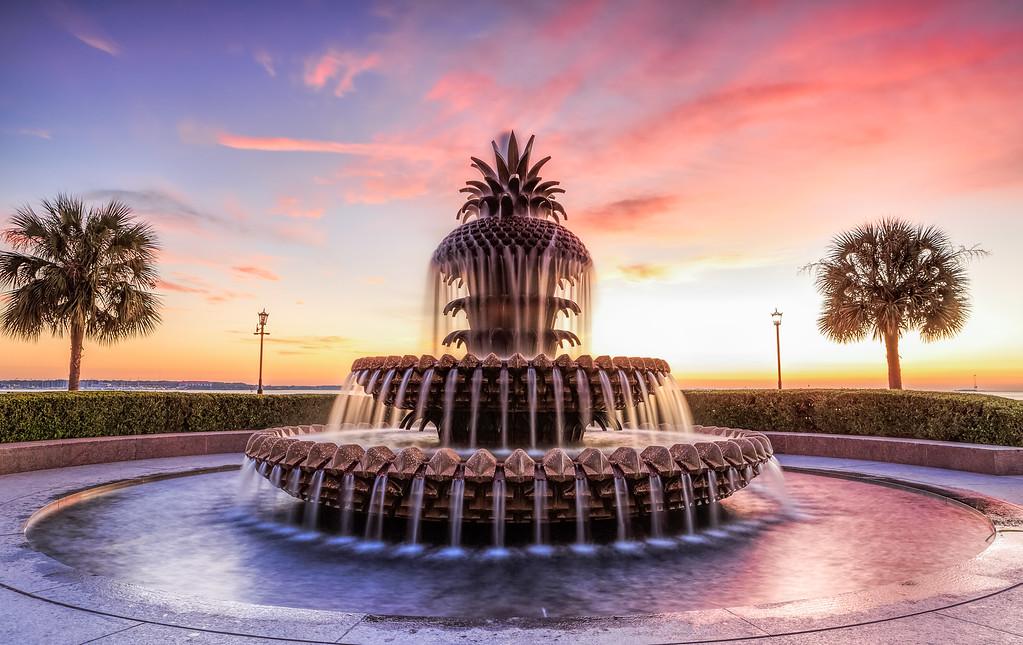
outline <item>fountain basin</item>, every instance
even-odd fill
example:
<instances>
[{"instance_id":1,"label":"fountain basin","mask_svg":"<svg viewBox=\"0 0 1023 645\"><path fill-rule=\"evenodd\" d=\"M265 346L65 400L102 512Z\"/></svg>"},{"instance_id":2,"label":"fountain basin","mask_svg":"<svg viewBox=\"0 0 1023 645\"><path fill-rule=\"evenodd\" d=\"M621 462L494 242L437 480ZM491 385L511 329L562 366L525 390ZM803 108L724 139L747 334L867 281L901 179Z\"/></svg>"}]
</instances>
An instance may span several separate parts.
<instances>
[{"instance_id":1,"label":"fountain basin","mask_svg":"<svg viewBox=\"0 0 1023 645\"><path fill-rule=\"evenodd\" d=\"M318 504L345 509L362 516L374 511L388 517L407 518L415 514L426 520L447 521L452 514L453 487L459 482L463 522L494 522L496 489L504 498L503 518L506 523L536 522L537 509L543 509L542 522L575 522L580 511L591 520L619 518L624 500L628 515L647 516L658 511L670 514L726 499L753 481L772 457L771 442L759 432L724 428L701 428L697 434L660 431L588 432L581 446L540 450L471 450L442 447L434 435L397 429L367 429L327 433L322 426L298 426L271 429L253 434L244 450L254 471L293 497ZM422 479L421 503L411 504L413 483ZM537 490L543 491L543 504L536 504ZM576 480L585 480L582 494Z\"/></svg>"},{"instance_id":2,"label":"fountain basin","mask_svg":"<svg viewBox=\"0 0 1023 645\"><path fill-rule=\"evenodd\" d=\"M329 531L311 538L287 523L288 506L280 507L277 522L241 504L235 493L238 472L216 472L145 481L97 494L85 494L32 521L25 536L33 547L98 580L111 580L202 600L408 616L421 615L472 618L640 615L828 598L839 594L872 590L933 574L949 588L964 581L943 571L975 561L990 568L1009 556L973 560L988 548L992 526L982 515L946 499L862 481L790 472L785 480L799 516L783 513L757 490L745 490L725 501L720 537L699 532L694 540L676 540L672 549L643 544L629 552L609 545L582 552L562 548L548 556L537 556L526 549L511 548L504 559L490 557L487 550L464 550L453 560L444 557L444 549L427 548L409 556L397 545L365 550L361 541L339 543ZM921 591L918 584L899 588L900 598ZM621 637L628 641L643 640L633 633ZM828 607L846 607L841 601L828 601Z\"/></svg>"}]
</instances>

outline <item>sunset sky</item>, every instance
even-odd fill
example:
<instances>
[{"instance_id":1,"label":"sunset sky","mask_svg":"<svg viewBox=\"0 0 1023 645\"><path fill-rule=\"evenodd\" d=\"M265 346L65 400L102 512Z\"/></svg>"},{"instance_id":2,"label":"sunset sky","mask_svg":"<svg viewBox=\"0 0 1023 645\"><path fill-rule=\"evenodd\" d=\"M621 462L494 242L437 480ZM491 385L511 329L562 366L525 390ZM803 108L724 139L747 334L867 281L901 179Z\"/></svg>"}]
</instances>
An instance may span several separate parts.
<instances>
[{"instance_id":1,"label":"sunset sky","mask_svg":"<svg viewBox=\"0 0 1023 645\"><path fill-rule=\"evenodd\" d=\"M0 18L0 228L17 207L66 190L90 200L123 199L159 230L164 322L156 335L110 347L86 344L82 378L256 380L258 343L252 333L259 309L270 311L265 373L268 384L339 384L359 354L421 353L426 266L432 250L453 226L471 156L489 156L489 142L509 130L536 135L535 151L553 156L543 175L563 182L569 227L586 242L596 262L598 302L590 346L594 354L663 356L685 387L774 385L774 306L783 310L782 356L787 386L886 386L884 350L876 341L840 346L823 339L815 327L820 298L799 267L821 256L833 233L886 215L939 225L959 244L980 244L992 254L970 265L975 313L957 339L925 345L913 333L901 346L906 387L948 389L978 385L987 389L1023 389L1023 2L517 2L46 3L3 3ZM0 378L67 378L67 341L45 338L33 344L0 336Z\"/></svg>"}]
</instances>

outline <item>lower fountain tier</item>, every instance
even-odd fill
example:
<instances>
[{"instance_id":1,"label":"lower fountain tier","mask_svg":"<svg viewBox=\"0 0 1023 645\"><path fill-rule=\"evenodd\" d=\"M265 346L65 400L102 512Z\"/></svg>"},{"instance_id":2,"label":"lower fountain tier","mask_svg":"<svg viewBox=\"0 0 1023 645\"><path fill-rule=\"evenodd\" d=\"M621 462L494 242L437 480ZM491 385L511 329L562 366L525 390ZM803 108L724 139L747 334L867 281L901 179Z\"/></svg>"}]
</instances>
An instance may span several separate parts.
<instances>
[{"instance_id":1,"label":"lower fountain tier","mask_svg":"<svg viewBox=\"0 0 1023 645\"><path fill-rule=\"evenodd\" d=\"M446 354L440 358L407 356L370 357L356 360L352 367L356 386L372 397L377 404L414 413L403 416L402 427L432 423L449 441L485 445L523 445L575 443L592 422L605 427L617 426L615 411L622 411L622 418L632 422L641 417L646 425L684 426L687 417L681 395L670 378L670 366L661 359L582 356L574 360L565 355L552 359L543 354L528 360L519 353L502 360L494 354L481 359L470 353L460 360ZM513 433L506 437L502 427Z\"/></svg>"},{"instance_id":2,"label":"lower fountain tier","mask_svg":"<svg viewBox=\"0 0 1023 645\"><path fill-rule=\"evenodd\" d=\"M409 518L414 509L411 492L414 479L423 479L422 520L447 521L451 515L452 487L459 481L463 482L462 519L467 522L493 522L494 491L504 489L506 523L533 522L536 507L544 508L546 522L574 522L579 508L592 520L617 518L620 495L625 494L628 516L648 515L654 502L651 491L659 482L664 510L669 512L726 498L750 483L773 454L770 441L761 433L720 428L701 428L701 433L717 435L714 440L643 448L619 447L609 453L590 447L572 456L563 449L550 449L536 460L519 448L500 460L484 448L464 458L448 447L427 452L415 447L404 448L396 454L384 445L366 449L357 445L308 440L308 433L322 430L322 425L266 430L253 435L245 451L261 475L296 498L342 509L349 498L354 514L369 514L373 488L384 485L383 505L378 497L373 511L390 517ZM534 498L538 490L544 491L545 503L538 505ZM579 490L587 498L579 505L576 498ZM504 486L494 487L495 479Z\"/></svg>"}]
</instances>

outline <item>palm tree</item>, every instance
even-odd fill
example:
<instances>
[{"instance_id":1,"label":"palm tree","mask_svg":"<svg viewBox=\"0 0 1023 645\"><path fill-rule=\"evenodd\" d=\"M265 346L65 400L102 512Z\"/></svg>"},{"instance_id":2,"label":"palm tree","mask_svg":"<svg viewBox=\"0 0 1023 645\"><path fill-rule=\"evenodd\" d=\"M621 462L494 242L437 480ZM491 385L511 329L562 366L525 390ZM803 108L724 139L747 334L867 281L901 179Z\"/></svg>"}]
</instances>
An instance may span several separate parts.
<instances>
[{"instance_id":1,"label":"palm tree","mask_svg":"<svg viewBox=\"0 0 1023 645\"><path fill-rule=\"evenodd\" d=\"M884 341L887 356L889 389L902 389L899 343L901 335L911 330L919 330L922 340L929 341L952 337L963 329L970 310L966 266L968 260L988 253L977 247L954 246L943 231L933 226L916 226L898 219L884 219L877 223L868 223L834 237L824 258L806 267L815 274L817 290L825 297L817 327L823 335L837 342L844 343L862 340L870 333L873 339Z\"/></svg>"},{"instance_id":2,"label":"palm tree","mask_svg":"<svg viewBox=\"0 0 1023 645\"><path fill-rule=\"evenodd\" d=\"M0 252L0 287L10 288L4 295L6 302L0 318L0 329L7 335L35 341L45 329L59 337L70 336L71 348L68 390L78 390L84 337L106 344L152 332L160 321L158 296L150 291L156 286L155 255L159 245L151 226L136 221L128 205L114 200L100 207L87 208L80 199L62 194L52 201L42 200L43 213L38 214L28 206L18 209L1 237L14 251Z\"/></svg>"}]
</instances>

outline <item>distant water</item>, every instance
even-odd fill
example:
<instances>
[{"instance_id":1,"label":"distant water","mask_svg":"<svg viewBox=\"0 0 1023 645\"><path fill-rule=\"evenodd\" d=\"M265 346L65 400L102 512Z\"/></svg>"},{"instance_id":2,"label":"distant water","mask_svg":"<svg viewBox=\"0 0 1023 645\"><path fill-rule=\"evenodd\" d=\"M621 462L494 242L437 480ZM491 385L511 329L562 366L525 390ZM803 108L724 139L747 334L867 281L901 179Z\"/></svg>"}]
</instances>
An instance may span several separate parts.
<instances>
[{"instance_id":1,"label":"distant water","mask_svg":"<svg viewBox=\"0 0 1023 645\"><path fill-rule=\"evenodd\" d=\"M963 393L974 393L995 396L1023 401L1023 391L998 391L968 390Z\"/></svg>"},{"instance_id":2,"label":"distant water","mask_svg":"<svg viewBox=\"0 0 1023 645\"><path fill-rule=\"evenodd\" d=\"M255 388L249 389L153 389L88 389L82 391L122 391L155 392L208 393L243 394L255 394ZM340 386L337 390L329 389L295 389L263 390L266 395L306 394L336 394L340 392ZM954 393L969 394L973 393L994 396L1023 401L1023 391L997 391L971 390L958 390ZM30 392L67 391L62 388L4 388L0 392Z\"/></svg>"}]
</instances>

